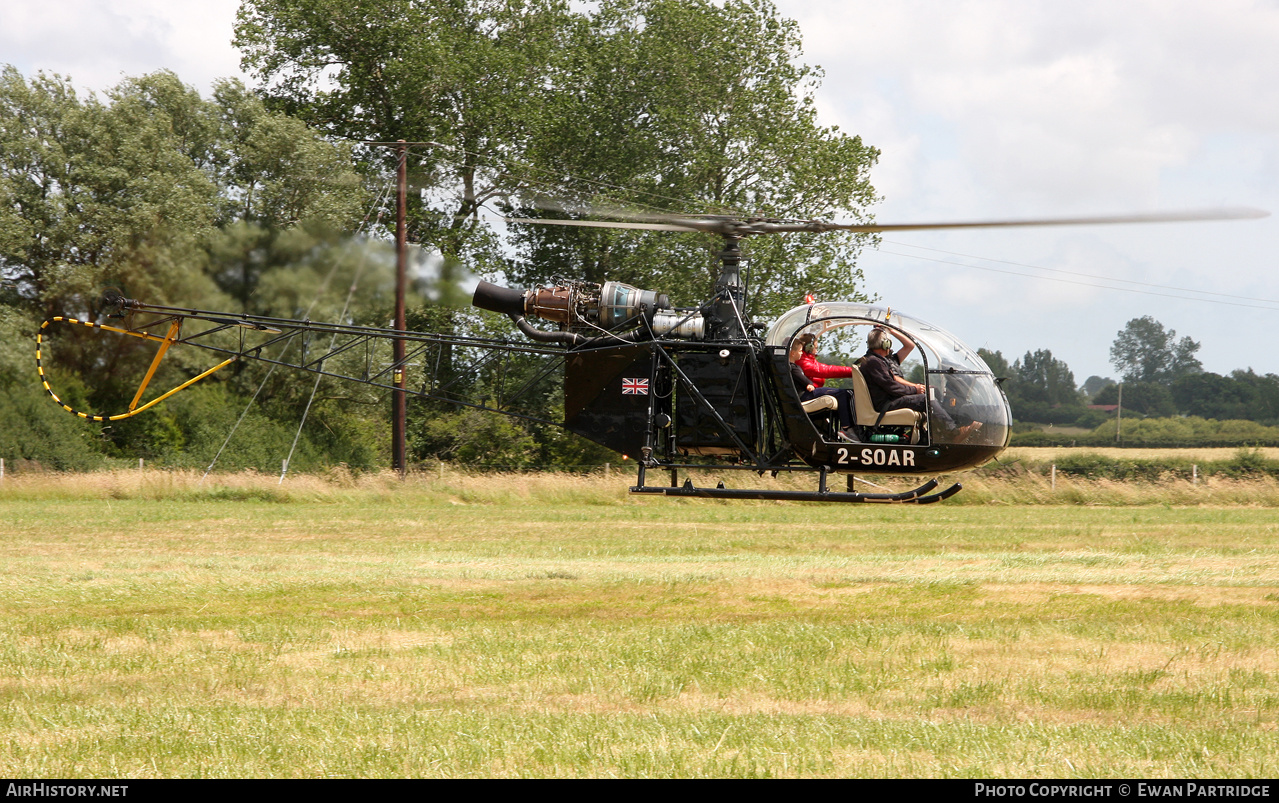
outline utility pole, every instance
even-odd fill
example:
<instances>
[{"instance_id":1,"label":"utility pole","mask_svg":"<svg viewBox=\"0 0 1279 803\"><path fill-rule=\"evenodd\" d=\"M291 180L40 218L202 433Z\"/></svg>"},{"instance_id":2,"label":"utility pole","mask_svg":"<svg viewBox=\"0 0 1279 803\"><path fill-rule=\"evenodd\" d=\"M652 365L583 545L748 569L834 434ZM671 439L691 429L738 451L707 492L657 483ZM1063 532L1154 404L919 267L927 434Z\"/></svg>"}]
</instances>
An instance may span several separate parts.
<instances>
[{"instance_id":1,"label":"utility pole","mask_svg":"<svg viewBox=\"0 0 1279 803\"><path fill-rule=\"evenodd\" d=\"M403 140L397 140L398 160L397 181L396 248L396 291L394 329L401 332L406 331L405 308L405 293L407 269L407 239L406 216L407 188L407 143ZM405 341L400 337L393 339L392 444L392 467L403 478L406 471L406 450Z\"/></svg>"},{"instance_id":2,"label":"utility pole","mask_svg":"<svg viewBox=\"0 0 1279 803\"><path fill-rule=\"evenodd\" d=\"M1118 388L1118 402L1116 410L1116 443L1119 443L1121 439L1122 413L1122 395L1123 383L1121 382Z\"/></svg>"}]
</instances>

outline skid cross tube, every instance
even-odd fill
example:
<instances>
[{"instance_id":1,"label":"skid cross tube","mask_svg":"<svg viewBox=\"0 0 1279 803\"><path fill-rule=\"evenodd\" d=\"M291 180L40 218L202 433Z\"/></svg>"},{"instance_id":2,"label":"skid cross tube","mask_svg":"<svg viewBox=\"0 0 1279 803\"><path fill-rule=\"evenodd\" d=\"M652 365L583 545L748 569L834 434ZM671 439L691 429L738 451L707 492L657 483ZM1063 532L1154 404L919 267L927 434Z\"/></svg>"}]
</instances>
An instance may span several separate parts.
<instances>
[{"instance_id":1,"label":"skid cross tube","mask_svg":"<svg viewBox=\"0 0 1279 803\"><path fill-rule=\"evenodd\" d=\"M871 493L820 491L794 491L759 489L731 489L720 486L712 488L694 486L690 479L677 487L639 485L629 488L632 493L640 494L719 499L832 502L853 503L875 503L930 504L950 497L962 490L962 486L956 483L935 494L928 493L938 486L937 480L931 479L917 488L899 493Z\"/></svg>"}]
</instances>

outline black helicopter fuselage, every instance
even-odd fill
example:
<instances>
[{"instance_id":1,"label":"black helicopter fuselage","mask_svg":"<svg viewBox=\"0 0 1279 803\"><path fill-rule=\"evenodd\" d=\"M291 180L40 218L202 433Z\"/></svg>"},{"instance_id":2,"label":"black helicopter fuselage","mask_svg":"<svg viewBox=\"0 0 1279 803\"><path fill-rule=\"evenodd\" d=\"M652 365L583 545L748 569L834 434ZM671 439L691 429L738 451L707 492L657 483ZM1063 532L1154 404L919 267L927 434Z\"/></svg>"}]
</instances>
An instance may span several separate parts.
<instances>
[{"instance_id":1,"label":"black helicopter fuselage","mask_svg":"<svg viewBox=\"0 0 1279 803\"><path fill-rule=\"evenodd\" d=\"M509 314L526 337L564 346L564 428L636 461L640 472L634 492L707 497L929 502L946 497L959 486L928 496L935 480L904 494L832 493L826 486L827 474L934 476L965 471L990 461L1007 445L1010 417L1006 397L980 357L942 330L887 309L844 302L805 305L785 313L770 328L751 324L741 313L731 274L711 301L696 309L674 310L664 295L612 283L600 286L581 282L520 292L482 282L475 292L476 307ZM918 349L931 400L919 410L877 411L859 368L846 366L847 386L826 394L826 407L806 403L793 377L791 360L801 342L815 343L822 337L846 346L861 340L858 330L881 329ZM766 472L811 471L820 475L817 492L704 488L678 482L679 470L709 466ZM559 323L561 331L541 331L527 322L526 315ZM670 471L671 484L648 484L650 470ZM854 425L835 419L841 402Z\"/></svg>"},{"instance_id":2,"label":"black helicopter fuselage","mask_svg":"<svg viewBox=\"0 0 1279 803\"><path fill-rule=\"evenodd\" d=\"M975 443L947 443L922 424L915 433L898 426L858 427L859 441L851 441L822 416L807 413L792 380L786 348L755 343L707 342L654 342L584 348L568 355L564 378L565 428L632 459L644 460L651 466L694 466L713 462L763 470L784 470L798 463L839 473L936 476L964 471L989 462L1006 446L1007 427Z\"/></svg>"}]
</instances>

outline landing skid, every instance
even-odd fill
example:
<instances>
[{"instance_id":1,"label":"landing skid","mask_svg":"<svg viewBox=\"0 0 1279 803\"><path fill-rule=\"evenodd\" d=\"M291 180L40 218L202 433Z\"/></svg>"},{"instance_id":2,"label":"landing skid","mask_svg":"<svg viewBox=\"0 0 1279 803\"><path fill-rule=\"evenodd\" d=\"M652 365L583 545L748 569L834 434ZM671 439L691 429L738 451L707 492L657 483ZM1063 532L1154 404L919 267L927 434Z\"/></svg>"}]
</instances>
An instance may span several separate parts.
<instances>
[{"instance_id":1,"label":"landing skid","mask_svg":"<svg viewBox=\"0 0 1279 803\"><path fill-rule=\"evenodd\" d=\"M687 478L682 486L655 486L641 484L630 488L631 493L700 498L863 503L889 503L930 504L950 497L962 489L961 484L954 484L936 494L928 494L939 485L934 478L915 489L898 493L877 493L833 492L825 490L824 481L821 489L815 492L747 489L728 489L721 483L716 487L696 487Z\"/></svg>"}]
</instances>

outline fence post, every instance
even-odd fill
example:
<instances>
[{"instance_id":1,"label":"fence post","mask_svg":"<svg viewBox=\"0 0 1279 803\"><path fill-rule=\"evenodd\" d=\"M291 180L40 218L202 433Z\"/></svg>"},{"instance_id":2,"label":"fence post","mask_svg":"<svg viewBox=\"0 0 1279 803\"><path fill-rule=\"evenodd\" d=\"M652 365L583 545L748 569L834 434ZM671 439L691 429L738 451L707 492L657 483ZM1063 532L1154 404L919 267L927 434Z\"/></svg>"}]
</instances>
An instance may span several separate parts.
<instances>
[{"instance_id":1,"label":"fence post","mask_svg":"<svg viewBox=\"0 0 1279 803\"><path fill-rule=\"evenodd\" d=\"M1197 473L1197 464L1192 464L1192 484L1197 484L1198 480Z\"/></svg>"},{"instance_id":2,"label":"fence post","mask_svg":"<svg viewBox=\"0 0 1279 803\"><path fill-rule=\"evenodd\" d=\"M0 457L0 482L2 482L4 478L4 459Z\"/></svg>"},{"instance_id":3,"label":"fence post","mask_svg":"<svg viewBox=\"0 0 1279 803\"><path fill-rule=\"evenodd\" d=\"M138 462L138 468L141 473L144 469L144 459L139 457Z\"/></svg>"},{"instance_id":4,"label":"fence post","mask_svg":"<svg viewBox=\"0 0 1279 803\"><path fill-rule=\"evenodd\" d=\"M1051 490L1055 491L1056 485L1057 466L1054 463L1051 468Z\"/></svg>"}]
</instances>

